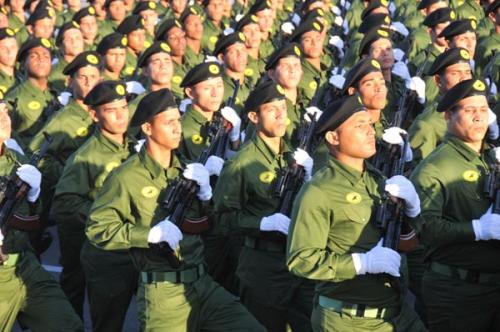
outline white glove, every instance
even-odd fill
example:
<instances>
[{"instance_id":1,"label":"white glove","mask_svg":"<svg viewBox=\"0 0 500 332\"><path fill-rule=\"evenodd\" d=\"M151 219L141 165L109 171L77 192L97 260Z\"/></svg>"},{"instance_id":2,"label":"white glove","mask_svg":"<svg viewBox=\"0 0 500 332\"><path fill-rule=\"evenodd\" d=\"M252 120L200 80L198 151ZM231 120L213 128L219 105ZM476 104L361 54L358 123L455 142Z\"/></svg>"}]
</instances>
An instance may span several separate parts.
<instances>
[{"instance_id":1,"label":"white glove","mask_svg":"<svg viewBox=\"0 0 500 332\"><path fill-rule=\"evenodd\" d=\"M130 82L126 82L126 91L129 93L136 94L138 95L143 93L146 91L145 89L140 82L134 81L128 81Z\"/></svg>"},{"instance_id":2,"label":"white glove","mask_svg":"<svg viewBox=\"0 0 500 332\"><path fill-rule=\"evenodd\" d=\"M301 21L301 17L296 13L293 13L292 17L291 18L292 23L296 26L299 26Z\"/></svg>"},{"instance_id":3,"label":"white glove","mask_svg":"<svg viewBox=\"0 0 500 332\"><path fill-rule=\"evenodd\" d=\"M235 17L235 21L238 22L245 16L242 14L237 14Z\"/></svg>"},{"instance_id":4,"label":"white glove","mask_svg":"<svg viewBox=\"0 0 500 332\"><path fill-rule=\"evenodd\" d=\"M183 237L181 230L167 218L151 228L148 235L148 243L154 243L167 242L170 247L174 250L178 247L180 241Z\"/></svg>"},{"instance_id":5,"label":"white glove","mask_svg":"<svg viewBox=\"0 0 500 332\"><path fill-rule=\"evenodd\" d=\"M475 70L475 60L473 59L471 59L469 60L472 72L476 71Z\"/></svg>"},{"instance_id":6,"label":"white glove","mask_svg":"<svg viewBox=\"0 0 500 332\"><path fill-rule=\"evenodd\" d=\"M391 127L389 128L384 130L384 132L382 136L383 141L384 141L390 144L395 144L399 145L402 149L404 145L404 141L402 135L402 134L406 134L408 133L404 130L398 127ZM413 159L413 155L412 150L409 144L407 144L407 148L405 152L405 162L409 162Z\"/></svg>"},{"instance_id":7,"label":"white glove","mask_svg":"<svg viewBox=\"0 0 500 332\"><path fill-rule=\"evenodd\" d=\"M500 147L496 147L495 149L494 147L494 151L497 164L498 163L500 163Z\"/></svg>"},{"instance_id":8,"label":"white glove","mask_svg":"<svg viewBox=\"0 0 500 332\"><path fill-rule=\"evenodd\" d=\"M242 145L245 141L246 137L246 131L242 131L240 135L240 141Z\"/></svg>"},{"instance_id":9,"label":"white glove","mask_svg":"<svg viewBox=\"0 0 500 332\"><path fill-rule=\"evenodd\" d=\"M397 32L405 37L406 37L409 35L409 31L403 23L396 21L397 22L392 22L391 26L390 24L390 29Z\"/></svg>"},{"instance_id":10,"label":"white glove","mask_svg":"<svg viewBox=\"0 0 500 332\"><path fill-rule=\"evenodd\" d=\"M187 109L188 105L190 105L192 104L192 100L188 98L181 100L179 107L179 111L184 114Z\"/></svg>"},{"instance_id":11,"label":"white glove","mask_svg":"<svg viewBox=\"0 0 500 332\"><path fill-rule=\"evenodd\" d=\"M222 60L221 62L217 57L210 55L206 55L204 61L206 63L214 62L215 63L222 64Z\"/></svg>"},{"instance_id":12,"label":"white glove","mask_svg":"<svg viewBox=\"0 0 500 332\"><path fill-rule=\"evenodd\" d=\"M8 149L13 150L21 154L22 155L24 155L24 152L20 145L19 145L15 139L11 138L9 138L4 142Z\"/></svg>"},{"instance_id":13,"label":"white glove","mask_svg":"<svg viewBox=\"0 0 500 332\"><path fill-rule=\"evenodd\" d=\"M342 50L344 47L344 42L339 36L335 35L332 35L329 40L329 44L336 47L337 49Z\"/></svg>"},{"instance_id":14,"label":"white glove","mask_svg":"<svg viewBox=\"0 0 500 332\"><path fill-rule=\"evenodd\" d=\"M230 34L235 32L235 30L234 29L229 27L229 28L224 29L223 31L223 35L226 36Z\"/></svg>"},{"instance_id":15,"label":"white glove","mask_svg":"<svg viewBox=\"0 0 500 332\"><path fill-rule=\"evenodd\" d=\"M212 195L212 189L210 185L210 178L209 171L202 164L198 163L192 163L187 165L185 171L184 169L183 176L188 179L195 181L199 185L200 189L197 194L198 198L202 201L207 201L211 199Z\"/></svg>"},{"instance_id":16,"label":"white glove","mask_svg":"<svg viewBox=\"0 0 500 332\"><path fill-rule=\"evenodd\" d=\"M480 219L476 219L472 220L473 229L475 234L475 241L486 240L500 240L500 215L498 214L492 213L492 206L490 206L486 213L481 216Z\"/></svg>"},{"instance_id":17,"label":"white glove","mask_svg":"<svg viewBox=\"0 0 500 332\"><path fill-rule=\"evenodd\" d=\"M330 71L331 75L340 75L345 76L346 72L344 68L341 69L340 67L336 66Z\"/></svg>"},{"instance_id":18,"label":"white glove","mask_svg":"<svg viewBox=\"0 0 500 332\"><path fill-rule=\"evenodd\" d=\"M218 177L220 174L224 164L224 160L222 158L212 155L207 160L205 164L205 167L208 171L210 176L215 175Z\"/></svg>"},{"instance_id":19,"label":"white glove","mask_svg":"<svg viewBox=\"0 0 500 332\"><path fill-rule=\"evenodd\" d=\"M396 175L386 180L385 189L389 194L393 196L405 200L405 214L410 217L415 217L419 215L421 210L420 205L420 200L415 188L411 182L405 177L401 175Z\"/></svg>"},{"instance_id":20,"label":"white glove","mask_svg":"<svg viewBox=\"0 0 500 332\"><path fill-rule=\"evenodd\" d=\"M335 87L340 90L342 90L345 82L345 78L341 75L332 75L329 80L329 83Z\"/></svg>"},{"instance_id":21,"label":"white glove","mask_svg":"<svg viewBox=\"0 0 500 332\"><path fill-rule=\"evenodd\" d=\"M350 8L351 4L348 0L340 0L340 5L346 9L347 11Z\"/></svg>"},{"instance_id":22,"label":"white glove","mask_svg":"<svg viewBox=\"0 0 500 332\"><path fill-rule=\"evenodd\" d=\"M292 22L286 21L288 22L284 22L281 26L281 30L285 33L289 35L291 35L295 29L295 27Z\"/></svg>"},{"instance_id":23,"label":"white glove","mask_svg":"<svg viewBox=\"0 0 500 332\"><path fill-rule=\"evenodd\" d=\"M313 164L313 160L310 156L305 150L298 148L296 148L298 149L294 152L293 157L296 163L301 166L304 167L305 173L304 181L308 181L311 179L312 175Z\"/></svg>"},{"instance_id":24,"label":"white glove","mask_svg":"<svg viewBox=\"0 0 500 332\"><path fill-rule=\"evenodd\" d=\"M239 140L240 136L241 119L233 108L226 106L221 109L221 113L224 118L232 124L232 128L229 134L230 142L234 142Z\"/></svg>"},{"instance_id":25,"label":"white glove","mask_svg":"<svg viewBox=\"0 0 500 332\"><path fill-rule=\"evenodd\" d=\"M1 231L0 229L0 246L4 245L3 244L3 241L4 237L2 232Z\"/></svg>"},{"instance_id":26,"label":"white glove","mask_svg":"<svg viewBox=\"0 0 500 332\"><path fill-rule=\"evenodd\" d=\"M410 80L411 78L409 71L406 64L404 62L400 61L397 62L396 61L392 69L392 73L398 76L406 81Z\"/></svg>"},{"instance_id":27,"label":"white glove","mask_svg":"<svg viewBox=\"0 0 500 332\"><path fill-rule=\"evenodd\" d=\"M426 98L425 92L426 88L425 82L419 77L415 76L410 78L405 84L408 89L415 91L417 94L417 99L420 104L425 104Z\"/></svg>"},{"instance_id":28,"label":"white glove","mask_svg":"<svg viewBox=\"0 0 500 332\"><path fill-rule=\"evenodd\" d=\"M500 133L499 127L497 121L497 117L495 113L489 108L488 111L489 118L488 119L488 129L489 129L488 133L488 137L491 139L495 140L499 137Z\"/></svg>"},{"instance_id":29,"label":"white glove","mask_svg":"<svg viewBox=\"0 0 500 332\"><path fill-rule=\"evenodd\" d=\"M277 231L282 233L288 236L288 231L290 223L290 218L285 215L281 213L275 213L275 214L262 218L260 225L260 231Z\"/></svg>"},{"instance_id":30,"label":"white glove","mask_svg":"<svg viewBox=\"0 0 500 332\"><path fill-rule=\"evenodd\" d=\"M331 6L331 8L330 8L332 13L337 16L340 16L341 14L341 9L339 7L335 6Z\"/></svg>"},{"instance_id":31,"label":"white glove","mask_svg":"<svg viewBox=\"0 0 500 332\"><path fill-rule=\"evenodd\" d=\"M66 106L69 102L69 101L72 96L72 94L70 92L64 91L57 97L58 100L61 105Z\"/></svg>"},{"instance_id":32,"label":"white glove","mask_svg":"<svg viewBox=\"0 0 500 332\"><path fill-rule=\"evenodd\" d=\"M28 184L30 188L27 194L27 200L30 202L35 202L38 198L40 194L41 174L37 168L33 166L28 164L24 164L17 169L16 173L22 181Z\"/></svg>"},{"instance_id":33,"label":"white glove","mask_svg":"<svg viewBox=\"0 0 500 332\"><path fill-rule=\"evenodd\" d=\"M304 117L307 122L311 122L311 117L315 118L315 120L318 120L322 114L323 113L320 109L315 106L309 106L311 107L307 107L305 110L306 113Z\"/></svg>"},{"instance_id":34,"label":"white glove","mask_svg":"<svg viewBox=\"0 0 500 332\"><path fill-rule=\"evenodd\" d=\"M134 150L138 153L139 153L146 140L144 139L140 139L140 141L139 139L134 147Z\"/></svg>"},{"instance_id":35,"label":"white glove","mask_svg":"<svg viewBox=\"0 0 500 332\"><path fill-rule=\"evenodd\" d=\"M401 257L398 252L386 247L382 247L382 238L371 250L365 253L353 253L352 255L353 261L357 275L363 275L367 273L375 274L386 273L396 277L401 277L399 272L401 261Z\"/></svg>"},{"instance_id":36,"label":"white glove","mask_svg":"<svg viewBox=\"0 0 500 332\"><path fill-rule=\"evenodd\" d=\"M493 82L490 83L490 79L489 78L485 78L485 80L487 84L487 86L490 86L490 95L494 96L495 95L498 93L497 87L495 83Z\"/></svg>"},{"instance_id":37,"label":"white glove","mask_svg":"<svg viewBox=\"0 0 500 332\"><path fill-rule=\"evenodd\" d=\"M349 33L349 26L347 20L344 20L343 24L343 28L344 34L345 35L347 36ZM350 5L349 6L350 8Z\"/></svg>"},{"instance_id":38,"label":"white glove","mask_svg":"<svg viewBox=\"0 0 500 332\"><path fill-rule=\"evenodd\" d=\"M399 48L394 48L393 51L394 59L398 62L403 61L404 55L405 57L405 52Z\"/></svg>"},{"instance_id":39,"label":"white glove","mask_svg":"<svg viewBox=\"0 0 500 332\"><path fill-rule=\"evenodd\" d=\"M344 21L342 17L341 16L337 16L334 18L334 22L333 23L338 26L341 27L342 27Z\"/></svg>"},{"instance_id":40,"label":"white glove","mask_svg":"<svg viewBox=\"0 0 500 332\"><path fill-rule=\"evenodd\" d=\"M394 13L396 9L396 4L395 6L394 2L391 1L389 4L388 8L391 16L394 16Z\"/></svg>"}]
</instances>

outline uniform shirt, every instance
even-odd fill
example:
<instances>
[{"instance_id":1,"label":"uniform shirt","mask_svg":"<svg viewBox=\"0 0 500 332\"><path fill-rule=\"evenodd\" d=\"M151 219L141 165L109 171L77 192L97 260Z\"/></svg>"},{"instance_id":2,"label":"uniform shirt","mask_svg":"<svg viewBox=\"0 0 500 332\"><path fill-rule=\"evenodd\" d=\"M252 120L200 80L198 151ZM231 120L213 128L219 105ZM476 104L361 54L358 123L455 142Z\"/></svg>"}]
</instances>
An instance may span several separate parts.
<instances>
[{"instance_id":1,"label":"uniform shirt","mask_svg":"<svg viewBox=\"0 0 500 332\"><path fill-rule=\"evenodd\" d=\"M472 220L480 218L492 203L490 199L486 198L483 191L485 179L489 171L488 163L493 162L494 156L490 155L491 150L484 150L480 153L475 152L456 136L448 135L443 143L416 168L411 177L421 200L421 241L427 245L427 256L430 260L461 268L470 269L486 272L500 272L500 266L494 264L500 253L499 241L475 241L475 236L472 225Z\"/></svg>"},{"instance_id":2,"label":"uniform shirt","mask_svg":"<svg viewBox=\"0 0 500 332\"><path fill-rule=\"evenodd\" d=\"M166 190L179 175L182 171L181 163L173 152L171 166L165 169L147 153L144 146L139 153L131 157L115 170L105 181L92 206L87 224L86 233L91 244L106 250L119 250L128 249L135 267L140 271L150 272L157 271L172 271L177 270L169 264L167 255L150 247L148 240L148 235L151 228L167 217L167 212L161 207L166 197ZM179 269L184 269L203 263L203 244L199 235L184 234L176 252L178 256L184 263ZM188 216L201 216L200 210L194 212L194 208L189 211Z\"/></svg>"},{"instance_id":3,"label":"uniform shirt","mask_svg":"<svg viewBox=\"0 0 500 332\"><path fill-rule=\"evenodd\" d=\"M16 79L14 74L14 76L10 76L7 74L2 70L0 70L0 89L4 94L9 90L16 84Z\"/></svg>"},{"instance_id":4,"label":"uniform shirt","mask_svg":"<svg viewBox=\"0 0 500 332\"><path fill-rule=\"evenodd\" d=\"M127 48L125 65L121 73L124 78L131 78L134 73L135 70L137 65L137 57L131 50Z\"/></svg>"},{"instance_id":5,"label":"uniform shirt","mask_svg":"<svg viewBox=\"0 0 500 332\"><path fill-rule=\"evenodd\" d=\"M245 70L245 76L249 78L251 81L252 86L255 86L261 76L265 71L265 67L266 63L262 57L261 57L257 59L254 58L250 55L248 55L248 61L247 66Z\"/></svg>"},{"instance_id":6,"label":"uniform shirt","mask_svg":"<svg viewBox=\"0 0 500 332\"><path fill-rule=\"evenodd\" d=\"M49 80L51 87L52 88L59 93L63 91L66 87L66 82L67 76L63 74L64 67L65 68L68 64L68 63L64 58L63 56L59 56L57 59L57 63L53 66L49 76Z\"/></svg>"},{"instance_id":7,"label":"uniform shirt","mask_svg":"<svg viewBox=\"0 0 500 332\"><path fill-rule=\"evenodd\" d=\"M376 307L398 306L399 292L390 286L388 277L383 274L374 274L356 275L351 253L364 253L372 249L381 238L381 232L372 220L375 216L376 207L380 204L380 193L384 188L385 178L375 169L366 162L364 172L358 171L330 157L327 165L316 173L311 180L303 186L295 201L287 246L287 263L291 272L304 278L317 280L316 293L342 301Z\"/></svg>"},{"instance_id":8,"label":"uniform shirt","mask_svg":"<svg viewBox=\"0 0 500 332\"><path fill-rule=\"evenodd\" d=\"M305 58L302 62L303 75L301 80L299 84L299 90L302 97L309 102L311 101L317 89L322 89L324 85L327 81L328 69L322 62L321 66L321 70L315 67L308 61ZM319 84L315 81L316 77L320 79Z\"/></svg>"},{"instance_id":9,"label":"uniform shirt","mask_svg":"<svg viewBox=\"0 0 500 332\"><path fill-rule=\"evenodd\" d=\"M222 25L222 21L220 26L215 26L215 25L211 20L207 18L203 23L203 25L204 31L201 43L202 48L205 49L210 55L214 50L216 42L217 44L218 37L222 32L223 30Z\"/></svg>"},{"instance_id":10,"label":"uniform shirt","mask_svg":"<svg viewBox=\"0 0 500 332\"><path fill-rule=\"evenodd\" d=\"M204 60L204 56L201 48L200 51L197 55L194 51L193 51L189 45L186 45L185 53L184 56L184 60L187 65L187 68L192 68L196 65L202 63Z\"/></svg>"},{"instance_id":11,"label":"uniform shirt","mask_svg":"<svg viewBox=\"0 0 500 332\"><path fill-rule=\"evenodd\" d=\"M240 117L244 116L241 113L243 109L244 104L253 88L251 83L251 79L245 78L242 84L240 83L237 95L233 107ZM225 103L234 95L235 85L233 81L228 75L224 74L223 76L224 90L224 95L223 99Z\"/></svg>"},{"instance_id":12,"label":"uniform shirt","mask_svg":"<svg viewBox=\"0 0 500 332\"><path fill-rule=\"evenodd\" d=\"M203 151L209 146L210 142L208 139L209 127L211 122L199 111L195 110L192 105L188 105L185 112L182 117L181 121L182 131L182 138L179 150L180 155L187 160L194 162Z\"/></svg>"}]
</instances>

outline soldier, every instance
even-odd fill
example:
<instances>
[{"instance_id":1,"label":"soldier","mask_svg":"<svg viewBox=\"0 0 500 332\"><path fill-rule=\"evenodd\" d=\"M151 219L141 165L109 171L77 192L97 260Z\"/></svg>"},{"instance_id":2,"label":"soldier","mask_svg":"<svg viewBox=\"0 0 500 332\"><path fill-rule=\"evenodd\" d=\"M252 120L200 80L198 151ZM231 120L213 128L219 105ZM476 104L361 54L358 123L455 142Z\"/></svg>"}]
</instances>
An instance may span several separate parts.
<instances>
[{"instance_id":1,"label":"soldier","mask_svg":"<svg viewBox=\"0 0 500 332\"><path fill-rule=\"evenodd\" d=\"M186 47L185 54L185 59L190 66L196 65L202 62L204 57L201 42L204 34L203 21L203 17L200 11L194 6L187 7L179 19L185 32Z\"/></svg>"},{"instance_id":2,"label":"soldier","mask_svg":"<svg viewBox=\"0 0 500 332\"><path fill-rule=\"evenodd\" d=\"M445 94L437 106L437 112L444 112L447 135L443 143L416 167L411 177L422 200L422 211L419 223L421 227L421 240L426 246L426 255L427 267L423 276L422 289L427 308L428 327L433 331L463 331L474 330L483 331L500 329L497 321L498 313L498 282L500 275L499 267L492 263L499 256L498 241L500 237L500 217L496 210L492 210L492 201L485 195L484 186L490 170L489 165L498 165L498 151L493 151L483 144L488 127L489 118L488 105L485 95L487 87L482 80L470 79L458 83Z\"/></svg>"},{"instance_id":3,"label":"soldier","mask_svg":"<svg viewBox=\"0 0 500 332\"><path fill-rule=\"evenodd\" d=\"M274 14L271 1L265 0L257 0L250 8L248 14L251 15L255 15L257 18L261 35L261 44L259 56L264 59L267 59L275 50L275 46L272 39L273 35L276 31L272 31L274 23Z\"/></svg>"},{"instance_id":4,"label":"soldier","mask_svg":"<svg viewBox=\"0 0 500 332\"><path fill-rule=\"evenodd\" d=\"M53 8L48 5L44 3L40 3L36 8L36 10L31 14L29 18L26 22L26 28L32 38L44 38L50 40L53 36L55 25L55 12Z\"/></svg>"},{"instance_id":5,"label":"soldier","mask_svg":"<svg viewBox=\"0 0 500 332\"><path fill-rule=\"evenodd\" d=\"M477 24L475 20L465 19L451 22L438 36L445 38L449 48L460 47L464 48L468 51L471 58L473 61L475 59L476 45L476 32ZM474 62L472 62L472 69L475 70Z\"/></svg>"},{"instance_id":6,"label":"soldier","mask_svg":"<svg viewBox=\"0 0 500 332\"><path fill-rule=\"evenodd\" d=\"M84 43L84 48L88 51L96 49L98 43L103 37L99 34L98 36L98 25L97 21L95 7L89 6L78 11L73 17L73 21L79 25L82 35Z\"/></svg>"},{"instance_id":7,"label":"soldier","mask_svg":"<svg viewBox=\"0 0 500 332\"><path fill-rule=\"evenodd\" d=\"M182 14L185 10L188 3L188 1L186 0L168 0L168 5L165 11L164 15L164 19L170 19L174 18L175 19L179 19Z\"/></svg>"},{"instance_id":8,"label":"soldier","mask_svg":"<svg viewBox=\"0 0 500 332\"><path fill-rule=\"evenodd\" d=\"M120 24L125 18L127 14L126 13L126 9L124 0L106 0L103 7L106 11L107 15L100 26L100 30L103 36L107 36L109 34L113 33ZM97 8L97 5L93 6Z\"/></svg>"},{"instance_id":9,"label":"soldier","mask_svg":"<svg viewBox=\"0 0 500 332\"><path fill-rule=\"evenodd\" d=\"M477 47L477 53L478 55L477 60L478 64L477 73L482 74L486 68L487 64L492 60L493 49L498 52L498 45L500 45L500 1L496 0L489 5L487 9L488 19L495 23L493 28L486 39L485 37ZM493 66L492 77L486 79L490 79L494 82L496 82L497 88L500 81L500 56L497 56L496 61Z\"/></svg>"},{"instance_id":10,"label":"soldier","mask_svg":"<svg viewBox=\"0 0 500 332\"><path fill-rule=\"evenodd\" d=\"M203 4L205 7L206 20L203 23L203 28L204 32L202 40L202 47L207 53L212 53L218 40L218 36L223 32L224 28L222 20L223 16L223 9L222 11L223 4L223 0L204 0Z\"/></svg>"},{"instance_id":11,"label":"soldier","mask_svg":"<svg viewBox=\"0 0 500 332\"><path fill-rule=\"evenodd\" d=\"M153 42L155 34L155 29L159 19L157 11L157 6L156 2L152 1L140 1L133 10L132 15L139 15L143 19L143 23L146 33L145 48L148 48Z\"/></svg>"},{"instance_id":12,"label":"soldier","mask_svg":"<svg viewBox=\"0 0 500 332\"><path fill-rule=\"evenodd\" d=\"M370 116L356 94L332 103L319 119L316 132L324 137L331 155L327 165L315 174L311 181L305 184L295 201L287 247L287 266L293 274L316 281L315 301L311 320L314 331L343 331L347 330L366 331L400 331L425 331L425 327L405 301L399 283L401 257L397 251L381 246L381 231L375 224L375 209L381 202L381 195L389 194L405 201L405 218L416 218L420 212L419 198L412 184L404 176L397 176L387 179L377 170L364 161L376 154L375 143L375 133Z\"/></svg>"},{"instance_id":13,"label":"soldier","mask_svg":"<svg viewBox=\"0 0 500 332\"><path fill-rule=\"evenodd\" d=\"M121 33L127 37L127 46L126 63L124 68L123 73L124 78L130 78L134 79L133 76L137 76L139 73L136 72L137 63L137 59L144 48L145 44L146 33L144 27L143 23L143 19L138 15L131 15L124 19L118 27L117 32Z\"/></svg>"},{"instance_id":14,"label":"soldier","mask_svg":"<svg viewBox=\"0 0 500 332\"><path fill-rule=\"evenodd\" d=\"M112 33L112 34L105 36L101 41L97 47L97 52L103 57L104 67L103 78L107 80L118 80L121 78L123 69L124 69L126 60L127 44L128 44L127 37L119 33Z\"/></svg>"},{"instance_id":15,"label":"soldier","mask_svg":"<svg viewBox=\"0 0 500 332\"><path fill-rule=\"evenodd\" d=\"M0 31L0 91L4 94L11 88L15 85L16 81L15 72L16 57L19 48L15 36L15 31L9 28L2 28Z\"/></svg>"},{"instance_id":16,"label":"soldier","mask_svg":"<svg viewBox=\"0 0 500 332\"><path fill-rule=\"evenodd\" d=\"M266 62L262 55L263 54L261 48L262 38L257 16L249 14L243 17L237 24L235 30L241 32L245 35L245 46L247 47L248 57L246 71L254 87L260 76L264 73Z\"/></svg>"},{"instance_id":17,"label":"soldier","mask_svg":"<svg viewBox=\"0 0 500 332\"><path fill-rule=\"evenodd\" d=\"M200 330L209 331L259 331L263 330L236 299L211 279L203 265L203 246L199 234L183 233L179 227L168 219L167 213L159 204L164 201L168 189L181 173L186 178L194 181L200 186L194 204L187 214L188 219L203 217L202 204L212 197L208 171L200 164L190 164L184 169L174 152L181 140L180 115L172 94L166 89L160 89L143 98L130 125L140 127L146 137L146 141L139 153L117 168L106 180L91 209L86 231L90 243L108 250L129 250L136 269L141 271L137 298L141 332L152 329L174 331ZM173 250L162 250L157 247L160 242L167 245ZM189 221L182 220L183 225Z\"/></svg>"},{"instance_id":18,"label":"soldier","mask_svg":"<svg viewBox=\"0 0 500 332\"><path fill-rule=\"evenodd\" d=\"M305 150L298 150L292 153L282 139L286 131L287 111L284 89L272 81L267 81L257 86L246 101L244 110L257 131L231 159L226 162L215 190L214 202L219 226L244 235L244 242L238 262L237 273L240 284L240 294L242 302L255 317L270 331L286 331L288 325L295 331L311 331L310 316L312 308L313 284L290 274L285 265L285 245L290 218L279 211L280 200L274 196L275 180L290 163L294 162L304 167L306 180L310 176L313 162Z\"/></svg>"},{"instance_id":19,"label":"soldier","mask_svg":"<svg viewBox=\"0 0 500 332\"><path fill-rule=\"evenodd\" d=\"M16 172L18 177L29 186L26 198L22 200L8 221L8 225L3 225L0 233L1 259L2 263L0 267L1 284L0 297L0 331L12 331L16 319L25 327L41 331L83 331L83 325L64 295L59 285L48 272L43 269L30 246L25 227L38 223L37 206L37 200L40 193L41 174L34 166L25 164L26 161L23 156L10 149L5 145L5 141L11 137L11 123L5 104L0 104L0 177L9 177L17 166Z\"/></svg>"}]
</instances>

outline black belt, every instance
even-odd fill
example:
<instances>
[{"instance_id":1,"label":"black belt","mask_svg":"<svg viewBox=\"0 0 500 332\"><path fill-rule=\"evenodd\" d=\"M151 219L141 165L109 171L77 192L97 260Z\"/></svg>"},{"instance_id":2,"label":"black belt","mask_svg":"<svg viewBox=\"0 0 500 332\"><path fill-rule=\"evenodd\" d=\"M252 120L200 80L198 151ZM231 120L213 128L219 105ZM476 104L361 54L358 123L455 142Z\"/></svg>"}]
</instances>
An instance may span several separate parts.
<instances>
[{"instance_id":1,"label":"black belt","mask_svg":"<svg viewBox=\"0 0 500 332\"><path fill-rule=\"evenodd\" d=\"M490 284L500 284L500 273L488 273L482 272L475 270L464 269L451 266L436 262L431 262L429 268L434 272L454 278L460 279L464 281L469 283Z\"/></svg>"},{"instance_id":2,"label":"black belt","mask_svg":"<svg viewBox=\"0 0 500 332\"><path fill-rule=\"evenodd\" d=\"M159 282L182 283L191 283L196 281L206 273L205 265L199 264L198 266L184 270L180 271L160 272L141 272L141 282L149 284Z\"/></svg>"},{"instance_id":3,"label":"black belt","mask_svg":"<svg viewBox=\"0 0 500 332\"><path fill-rule=\"evenodd\" d=\"M365 305L361 304L354 304L334 299L321 295L319 294L318 303L321 307L340 313L346 314L352 316L368 318L379 319L390 319L398 315L400 311L400 307L379 308L373 307L369 307Z\"/></svg>"},{"instance_id":4,"label":"black belt","mask_svg":"<svg viewBox=\"0 0 500 332\"><path fill-rule=\"evenodd\" d=\"M260 238L255 238L246 236L244 241L244 245L247 247L258 250L272 252L276 252L285 253L286 249L286 244L280 241L273 241Z\"/></svg>"}]
</instances>

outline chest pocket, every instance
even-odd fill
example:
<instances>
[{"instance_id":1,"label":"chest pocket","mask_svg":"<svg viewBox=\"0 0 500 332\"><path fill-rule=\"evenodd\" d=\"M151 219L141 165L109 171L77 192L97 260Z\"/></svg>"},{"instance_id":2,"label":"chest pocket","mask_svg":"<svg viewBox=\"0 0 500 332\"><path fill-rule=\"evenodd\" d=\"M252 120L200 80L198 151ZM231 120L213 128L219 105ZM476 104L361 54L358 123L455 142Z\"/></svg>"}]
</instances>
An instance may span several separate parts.
<instances>
[{"instance_id":1,"label":"chest pocket","mask_svg":"<svg viewBox=\"0 0 500 332\"><path fill-rule=\"evenodd\" d=\"M467 198L475 201L479 201L483 199L482 194L483 187L484 177L481 177L481 173L476 170L465 170L462 175L461 181L459 184L459 189Z\"/></svg>"}]
</instances>

